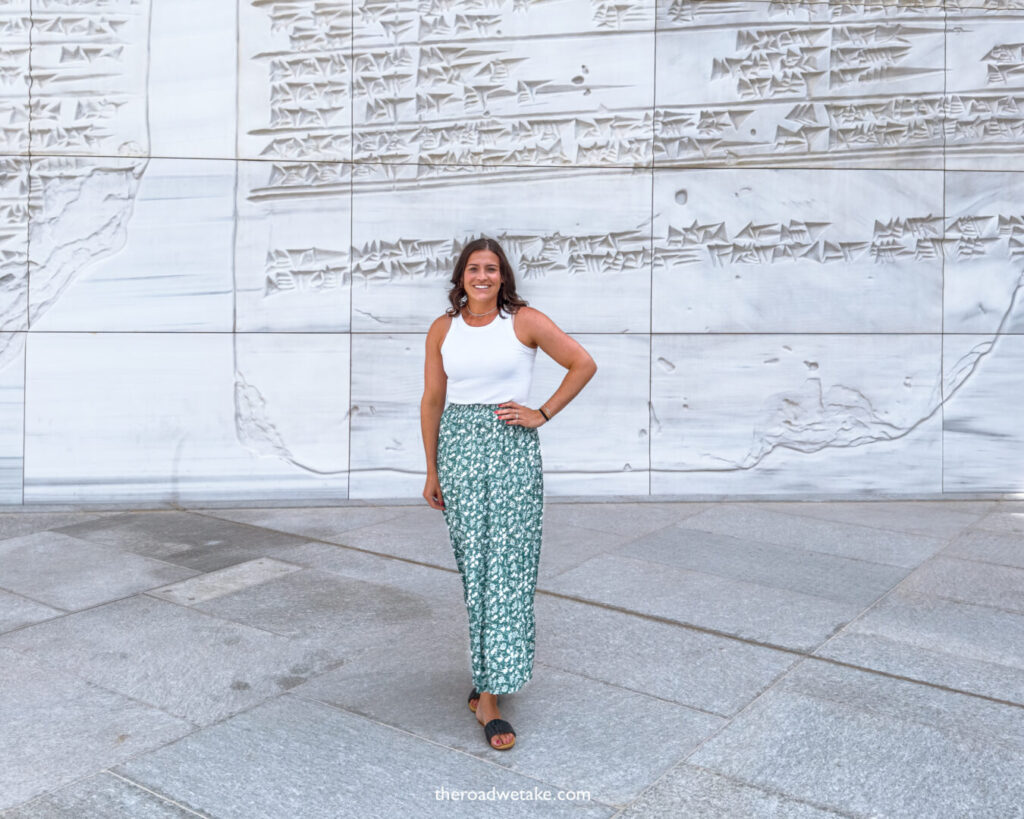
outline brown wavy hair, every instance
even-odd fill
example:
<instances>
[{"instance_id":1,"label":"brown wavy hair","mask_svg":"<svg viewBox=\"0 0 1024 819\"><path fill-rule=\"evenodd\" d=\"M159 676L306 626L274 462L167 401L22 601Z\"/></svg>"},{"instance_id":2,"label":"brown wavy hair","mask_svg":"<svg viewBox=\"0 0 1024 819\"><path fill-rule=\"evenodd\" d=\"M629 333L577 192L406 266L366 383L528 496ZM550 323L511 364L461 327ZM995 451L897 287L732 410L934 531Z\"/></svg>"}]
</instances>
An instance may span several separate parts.
<instances>
[{"instance_id":1,"label":"brown wavy hair","mask_svg":"<svg viewBox=\"0 0 1024 819\"><path fill-rule=\"evenodd\" d=\"M504 252L498 242L488 237L481 237L466 244L458 258L451 279L452 286L447 296L452 306L446 310L446 314L453 317L461 312L461 308L467 304L468 298L463 281L464 272L471 254L480 250L487 250L492 252L498 257L499 263L500 281L497 302L499 314L503 311L509 314L516 313L521 306L527 306L528 303L517 295L514 272Z\"/></svg>"}]
</instances>

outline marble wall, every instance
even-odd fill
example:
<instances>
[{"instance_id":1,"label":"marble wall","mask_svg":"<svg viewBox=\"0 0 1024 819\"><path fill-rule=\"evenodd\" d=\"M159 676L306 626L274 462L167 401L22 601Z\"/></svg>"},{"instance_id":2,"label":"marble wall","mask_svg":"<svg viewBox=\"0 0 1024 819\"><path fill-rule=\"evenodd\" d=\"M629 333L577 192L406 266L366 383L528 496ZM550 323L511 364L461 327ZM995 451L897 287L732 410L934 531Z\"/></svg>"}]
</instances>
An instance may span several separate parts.
<instances>
[{"instance_id":1,"label":"marble wall","mask_svg":"<svg viewBox=\"0 0 1024 819\"><path fill-rule=\"evenodd\" d=\"M425 471L418 416L426 328L445 308L446 279L462 244L483 232L501 239L515 264L524 297L588 347L601 369L582 395L541 432L548 494L803 497L820 492L881 497L1024 491L1024 427L1016 414L1024 394L1024 0L307 0L0 0L0 504L419 497ZM553 393L564 370L539 353L533 404Z\"/></svg>"}]
</instances>

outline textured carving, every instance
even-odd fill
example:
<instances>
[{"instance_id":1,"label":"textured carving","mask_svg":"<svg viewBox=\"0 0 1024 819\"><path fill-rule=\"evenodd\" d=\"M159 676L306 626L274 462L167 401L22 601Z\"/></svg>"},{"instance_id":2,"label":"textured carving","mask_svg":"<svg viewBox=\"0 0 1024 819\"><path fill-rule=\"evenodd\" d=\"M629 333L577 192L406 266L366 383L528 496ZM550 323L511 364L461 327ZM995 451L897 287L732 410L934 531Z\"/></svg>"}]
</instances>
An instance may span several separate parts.
<instances>
[{"instance_id":1,"label":"textured carving","mask_svg":"<svg viewBox=\"0 0 1024 819\"><path fill-rule=\"evenodd\" d=\"M350 103L352 27L351 3L346 0L323 0L314 4L295 3L288 0L250 0L240 6L240 13L258 35L242 44L246 59L241 68L240 83L253 86L266 101L265 107L247 106L240 111L241 122L255 155L272 158L323 157L349 159L351 114Z\"/></svg>"},{"instance_id":2,"label":"textured carving","mask_svg":"<svg viewBox=\"0 0 1024 819\"><path fill-rule=\"evenodd\" d=\"M124 245L139 183L149 160L115 159L102 163L92 159L64 158L34 159L30 179L30 203L31 241L29 257L30 299L29 323L30 327L55 302L73 279L88 270L90 264L114 252Z\"/></svg>"},{"instance_id":3,"label":"textured carving","mask_svg":"<svg viewBox=\"0 0 1024 819\"><path fill-rule=\"evenodd\" d=\"M263 295L270 296L283 293L319 291L335 289L348 283L348 274L347 255L342 251L333 251L315 248L296 250L273 250L268 253L266 283Z\"/></svg>"},{"instance_id":4,"label":"textured carving","mask_svg":"<svg viewBox=\"0 0 1024 819\"><path fill-rule=\"evenodd\" d=\"M776 122L773 138L759 138L743 126L759 111L750 107L728 106L702 108L666 107L658 110L655 126L654 156L659 164L733 165L747 158L763 167L791 165L795 159L850 154L877 161L895 158L908 151L925 152L940 159L944 144L949 155L983 155L987 146L1020 145L1024 140L1024 93L957 93L946 95L898 96L876 101L821 103L806 102L766 112Z\"/></svg>"},{"instance_id":5,"label":"textured carving","mask_svg":"<svg viewBox=\"0 0 1024 819\"><path fill-rule=\"evenodd\" d=\"M31 145L35 151L48 153L79 152L146 154L149 144L144 85L148 4L137 0L37 0L29 19L28 4L0 2L0 146L21 153ZM33 160L31 175L26 161L2 159L0 167L0 329L28 327L46 311L73 278L124 241L126 224L145 161L95 163L91 160L42 158ZM0 367L17 354L12 347L0 344ZM31 73L29 69L28 41L32 42Z\"/></svg>"},{"instance_id":6,"label":"textured carving","mask_svg":"<svg viewBox=\"0 0 1024 819\"><path fill-rule=\"evenodd\" d=\"M517 174L546 172L544 165L603 165L636 166L647 163L651 150L652 119L650 111L621 111L598 115L554 115L530 117L485 117L456 122L405 124L384 128L361 127L356 130L354 151L357 158L372 158L394 165L406 165L414 172L413 180L439 176L438 170L420 165L473 166L473 173L507 173L509 166L515 166ZM451 177L451 172L443 168L440 173ZM376 178L378 174L367 175L368 182ZM425 106L427 97L419 97Z\"/></svg>"},{"instance_id":7,"label":"textured carving","mask_svg":"<svg viewBox=\"0 0 1024 819\"><path fill-rule=\"evenodd\" d=\"M1019 2L977 2L950 2L950 13L968 24L949 29L946 47L949 89L943 94L942 6L939 2L817 3L772 3L762 7L765 26L739 24L753 21L755 4L717 3L710 19L729 32L733 17L736 34L732 50L722 54L726 42L720 35L707 40L714 45L702 68L717 98L705 104L673 104L702 93L685 82L676 86L670 67L675 52L686 53L698 40L685 29L710 13L710 4L670 4L666 24L681 26L679 33L667 30L659 38L659 97L655 120L654 158L660 164L727 166L747 162L772 167L847 156L866 163L898 161L903 156L941 165L944 148L949 155L991 161L990 147L1009 157L1024 135L1024 45L995 23L995 12L1021 9ZM780 14L795 21L782 29L772 19ZM781 98L801 98L795 105L783 105ZM724 94L737 102L720 101ZM833 99L849 94L851 100Z\"/></svg>"},{"instance_id":8,"label":"textured carving","mask_svg":"<svg viewBox=\"0 0 1024 819\"><path fill-rule=\"evenodd\" d=\"M598 31L652 27L653 0L572 0L558 4L551 4L545 0L465 0L456 4L446 0L360 0L357 27L363 37L385 40L389 42L425 42L440 39L458 39L470 37L515 36L517 18L528 19L535 28L549 33L567 29L573 33L587 29Z\"/></svg>"},{"instance_id":9,"label":"textured carving","mask_svg":"<svg viewBox=\"0 0 1024 819\"><path fill-rule=\"evenodd\" d=\"M996 44L983 58L987 63L988 73L987 80L988 84L997 84L1006 85L1024 78L1024 43Z\"/></svg>"},{"instance_id":10,"label":"textured carving","mask_svg":"<svg viewBox=\"0 0 1024 819\"><path fill-rule=\"evenodd\" d=\"M147 155L149 148L145 82L147 73L149 0L34 0L32 9L31 134L33 148L39 152Z\"/></svg>"},{"instance_id":11,"label":"textured carving","mask_svg":"<svg viewBox=\"0 0 1024 819\"><path fill-rule=\"evenodd\" d=\"M27 254L27 208L28 204L27 163L24 159L0 158L0 332L25 329L27 318L26 302ZM7 344L0 340L0 369L7 363L4 354Z\"/></svg>"},{"instance_id":12,"label":"textured carving","mask_svg":"<svg viewBox=\"0 0 1024 819\"><path fill-rule=\"evenodd\" d=\"M519 276L527 280L558 272L593 275L613 270L639 270L694 265L719 267L792 263L801 260L822 264L847 263L868 259L882 265L905 259L920 261L973 258L995 253L1013 261L1024 257L1024 214L964 216L950 222L943 231L943 217L930 214L875 221L871 236L837 237L842 228L827 221L790 220L786 222L749 223L730 229L725 221L668 226L664 235L654 237L653 246L646 230L628 230L599 234L497 234ZM443 239L407 238L390 241L376 240L351 249L352 279L365 282L448 277L464 244L472 237Z\"/></svg>"},{"instance_id":13,"label":"textured carving","mask_svg":"<svg viewBox=\"0 0 1024 819\"><path fill-rule=\"evenodd\" d=\"M24 153L28 147L28 81L30 16L27 0L0 0L0 153Z\"/></svg>"},{"instance_id":14,"label":"textured carving","mask_svg":"<svg viewBox=\"0 0 1024 819\"><path fill-rule=\"evenodd\" d=\"M237 141L243 156L237 179L233 249L234 339L189 337L223 353L220 397L236 410L225 416L230 455L304 487L348 470L416 475L421 467L406 381L382 405L325 390L326 379L350 366L368 394L380 356L415 357L423 346L418 312L442 287L472 228L489 220L539 307L579 311L613 357L628 336L630 389L609 394L644 395L648 348L654 380L688 375L673 352L733 344L730 333L700 333L704 324L812 335L832 317L786 315L789 297L853 292L862 280L880 294L924 294L925 303L892 297L837 316L869 325L855 353L825 337L792 356L770 349L737 439L711 432L709 451L688 453L680 471L746 472L776 454L850 450L905 438L930 420L1018 327L1024 242L1024 210L993 192L1007 180L978 181L954 217L945 217L936 192L852 215L822 190L804 191L758 212L755 199L732 200L711 180L711 205L687 183L699 220L662 217L648 197L664 166L813 168L897 164L912 168L1019 166L1024 135L1024 37L1016 35L1024 0L720 0L466 0L246 0L238 4L238 30L216 31L229 44L238 36ZM146 97L149 50L179 46L177 33L149 43L150 0L31 0L0 0L0 367L19 358L27 324L38 321L74 280L123 247L150 148ZM337 432L328 455L293 419L316 431L361 414L380 414L374 444L348 458L347 431ZM650 403L652 435L694 434L686 414L700 399L672 396L678 406ZM904 350L916 355L913 376L877 364L890 354L881 332L908 327ZM940 329L980 331L937 367ZM707 301L659 307L661 288L707 288ZM645 444L616 462L640 486L648 431L631 417ZM349 356L351 325L367 332L369 357ZM152 87L195 101L197 89L163 79ZM216 145L228 145L235 107L225 106ZM891 451L908 458L928 443L920 437ZM620 479L608 459L582 471ZM664 333L658 311L685 326L679 334ZM163 176L146 203L173 197ZM295 363L313 357L324 367L312 378ZM735 372L754 365L732 351ZM217 82L231 82L219 54ZM207 116L200 103L183 121ZM827 457L805 460L810 475ZM511 198L534 199L534 213ZM292 358L271 359L285 344Z\"/></svg>"},{"instance_id":15,"label":"textured carving","mask_svg":"<svg viewBox=\"0 0 1024 819\"><path fill-rule=\"evenodd\" d=\"M519 276L528 280L559 272L581 275L592 275L614 270L648 271L651 260L648 231L626 230L620 232L566 236L559 233L535 235L500 233L496 235ZM401 280L405 278L448 278L462 249L473 237L441 240L400 239L394 242L376 241L352 249L352 278L365 282Z\"/></svg>"}]
</instances>

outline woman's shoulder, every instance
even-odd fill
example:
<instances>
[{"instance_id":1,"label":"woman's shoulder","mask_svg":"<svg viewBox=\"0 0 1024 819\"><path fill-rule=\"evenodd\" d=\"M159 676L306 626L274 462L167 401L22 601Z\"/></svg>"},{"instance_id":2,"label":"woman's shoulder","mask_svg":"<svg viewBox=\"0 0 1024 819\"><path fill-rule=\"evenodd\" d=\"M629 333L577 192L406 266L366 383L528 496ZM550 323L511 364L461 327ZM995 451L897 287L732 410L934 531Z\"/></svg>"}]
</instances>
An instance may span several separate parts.
<instances>
[{"instance_id":1,"label":"woman's shoulder","mask_svg":"<svg viewBox=\"0 0 1024 819\"><path fill-rule=\"evenodd\" d=\"M453 316L446 312L433 321L427 333L427 338L433 340L438 344L442 343L453 320Z\"/></svg>"},{"instance_id":2,"label":"woman's shoulder","mask_svg":"<svg viewBox=\"0 0 1024 819\"><path fill-rule=\"evenodd\" d=\"M524 305L519 307L515 314L519 318L518 321L523 323L527 326L536 326L550 321L548 316L534 307Z\"/></svg>"},{"instance_id":3,"label":"woman's shoulder","mask_svg":"<svg viewBox=\"0 0 1024 819\"><path fill-rule=\"evenodd\" d=\"M435 319L432 323L428 332L434 332L440 329L446 329L451 323L454 317L447 312L445 312Z\"/></svg>"}]
</instances>

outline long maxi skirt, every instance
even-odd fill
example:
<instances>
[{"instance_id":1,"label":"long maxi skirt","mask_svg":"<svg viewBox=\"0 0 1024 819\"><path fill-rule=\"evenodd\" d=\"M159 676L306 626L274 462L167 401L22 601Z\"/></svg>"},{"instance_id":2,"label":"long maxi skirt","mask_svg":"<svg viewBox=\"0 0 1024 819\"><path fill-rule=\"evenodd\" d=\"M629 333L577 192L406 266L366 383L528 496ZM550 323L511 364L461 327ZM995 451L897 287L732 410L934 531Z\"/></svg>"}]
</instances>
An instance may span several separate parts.
<instances>
[{"instance_id":1,"label":"long maxi skirt","mask_svg":"<svg viewBox=\"0 0 1024 819\"><path fill-rule=\"evenodd\" d=\"M542 538L543 496L543 474L538 429L506 423L495 414L499 404L449 404L442 413L438 441L437 464L445 517L457 566L461 574L469 621L470 653L473 681L477 690L503 695L518 690L532 675L535 644L534 600Z\"/></svg>"}]
</instances>

